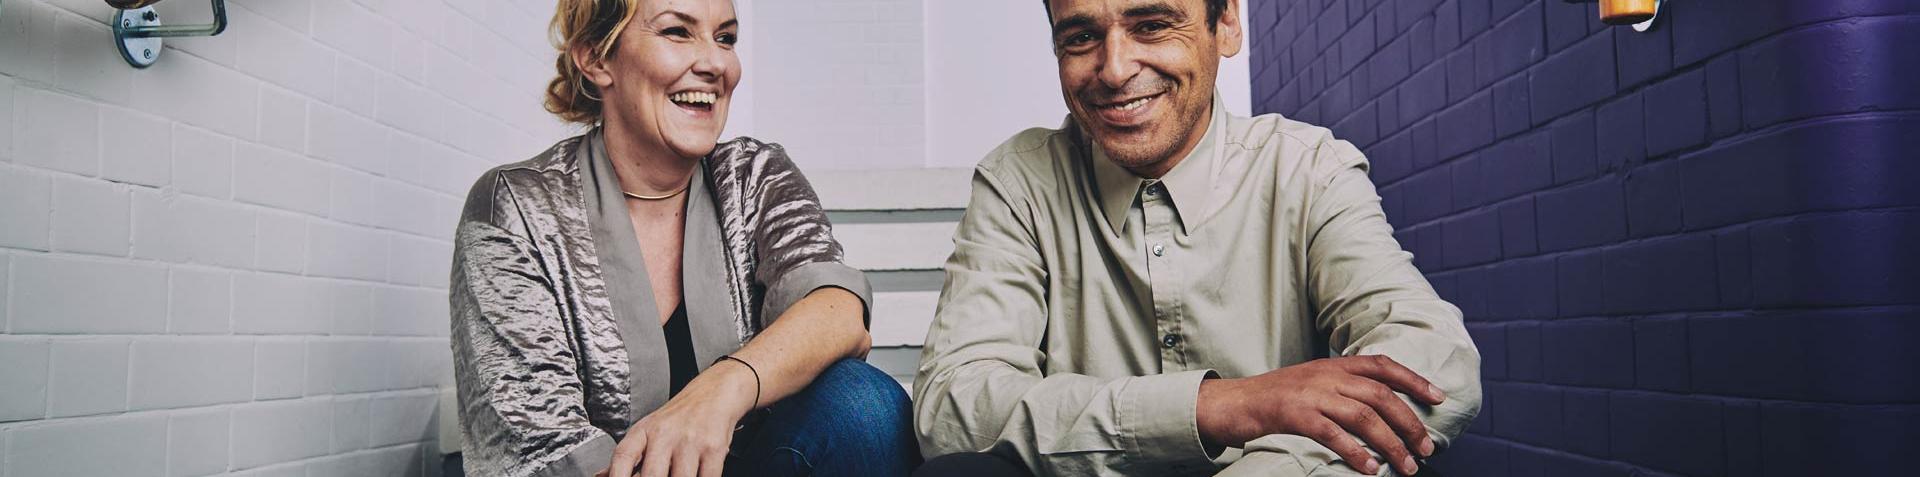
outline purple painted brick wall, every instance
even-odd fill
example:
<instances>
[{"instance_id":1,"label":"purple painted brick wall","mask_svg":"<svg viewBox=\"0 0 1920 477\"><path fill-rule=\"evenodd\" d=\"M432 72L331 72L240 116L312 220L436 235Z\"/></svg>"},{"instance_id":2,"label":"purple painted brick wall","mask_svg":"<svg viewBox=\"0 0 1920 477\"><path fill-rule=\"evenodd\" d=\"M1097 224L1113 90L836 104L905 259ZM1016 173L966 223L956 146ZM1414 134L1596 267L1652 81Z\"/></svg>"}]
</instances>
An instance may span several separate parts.
<instances>
[{"instance_id":1,"label":"purple painted brick wall","mask_svg":"<svg viewBox=\"0 0 1920 477\"><path fill-rule=\"evenodd\" d=\"M1818 475L1907 472L1920 431L1920 221L1920 15L1920 0L1674 1L1655 30L1646 33L1602 25L1590 0L1266 0L1248 2L1255 110L1325 125L1366 152L1397 237L1442 294L1461 308L1483 356L1486 402L1482 416L1433 465L1450 475Z\"/></svg>"}]
</instances>

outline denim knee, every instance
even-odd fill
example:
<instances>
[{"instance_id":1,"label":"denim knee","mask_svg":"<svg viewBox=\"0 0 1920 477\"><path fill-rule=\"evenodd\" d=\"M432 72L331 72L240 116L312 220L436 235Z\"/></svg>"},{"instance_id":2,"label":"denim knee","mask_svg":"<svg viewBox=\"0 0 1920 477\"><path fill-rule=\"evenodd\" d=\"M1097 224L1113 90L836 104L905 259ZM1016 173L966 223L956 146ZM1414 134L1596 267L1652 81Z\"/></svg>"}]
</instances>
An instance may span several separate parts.
<instances>
[{"instance_id":1,"label":"denim knee","mask_svg":"<svg viewBox=\"0 0 1920 477\"><path fill-rule=\"evenodd\" d=\"M821 373L810 385L814 389L816 409L829 412L829 415L845 418L854 418L876 429L891 429L894 425L910 423L911 402L900 383L891 376L863 361L849 358L838 361Z\"/></svg>"}]
</instances>

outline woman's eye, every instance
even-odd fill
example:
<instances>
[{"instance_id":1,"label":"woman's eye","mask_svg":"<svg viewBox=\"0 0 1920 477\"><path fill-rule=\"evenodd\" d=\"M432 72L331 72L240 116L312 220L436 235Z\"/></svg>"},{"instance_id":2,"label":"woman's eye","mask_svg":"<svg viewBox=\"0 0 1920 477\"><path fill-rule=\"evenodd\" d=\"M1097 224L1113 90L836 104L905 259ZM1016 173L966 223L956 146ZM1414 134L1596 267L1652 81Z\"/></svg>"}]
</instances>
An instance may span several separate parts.
<instances>
[{"instance_id":1,"label":"woman's eye","mask_svg":"<svg viewBox=\"0 0 1920 477\"><path fill-rule=\"evenodd\" d=\"M721 44L726 45L735 45L738 41L737 35L732 33L722 33L717 36L716 40Z\"/></svg>"},{"instance_id":2,"label":"woman's eye","mask_svg":"<svg viewBox=\"0 0 1920 477\"><path fill-rule=\"evenodd\" d=\"M662 35L677 37L691 37L690 31L683 27L670 27L662 30Z\"/></svg>"}]
</instances>

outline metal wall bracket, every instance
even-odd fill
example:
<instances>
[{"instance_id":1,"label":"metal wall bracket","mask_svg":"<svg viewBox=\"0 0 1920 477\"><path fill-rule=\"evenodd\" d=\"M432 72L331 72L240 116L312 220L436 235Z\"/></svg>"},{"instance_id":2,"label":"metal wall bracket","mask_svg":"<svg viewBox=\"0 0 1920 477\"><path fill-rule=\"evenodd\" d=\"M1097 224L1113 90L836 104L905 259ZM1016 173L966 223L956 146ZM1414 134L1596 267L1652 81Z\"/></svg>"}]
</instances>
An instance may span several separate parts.
<instances>
[{"instance_id":1,"label":"metal wall bracket","mask_svg":"<svg viewBox=\"0 0 1920 477\"><path fill-rule=\"evenodd\" d=\"M215 36L223 32L228 24L223 0L211 0L213 23L201 25L163 25L158 14L151 5L159 0L139 2L146 5L138 8L117 10L111 23L116 45L125 60L135 68L146 68L156 62L163 50L162 37L174 37Z\"/></svg>"},{"instance_id":2,"label":"metal wall bracket","mask_svg":"<svg viewBox=\"0 0 1920 477\"><path fill-rule=\"evenodd\" d=\"M1645 32L1651 29L1654 24L1659 18L1661 10L1665 9L1665 4L1668 0L1654 0L1654 9L1653 16L1642 22L1632 24L1633 29L1638 32Z\"/></svg>"}]
</instances>

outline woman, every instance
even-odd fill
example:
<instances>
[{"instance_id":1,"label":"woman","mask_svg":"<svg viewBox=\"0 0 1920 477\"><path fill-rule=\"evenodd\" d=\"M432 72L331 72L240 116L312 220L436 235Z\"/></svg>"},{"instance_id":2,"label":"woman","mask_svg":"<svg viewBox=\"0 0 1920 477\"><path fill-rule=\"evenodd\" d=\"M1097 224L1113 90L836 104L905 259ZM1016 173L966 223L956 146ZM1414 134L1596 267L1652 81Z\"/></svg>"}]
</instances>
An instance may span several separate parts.
<instances>
[{"instance_id":1,"label":"woman","mask_svg":"<svg viewBox=\"0 0 1920 477\"><path fill-rule=\"evenodd\" d=\"M860 272L839 263L842 255L815 195L779 146L743 138L716 145L741 68L733 48L739 28L728 0L560 0L553 25L561 51L546 107L565 120L593 127L528 161L502 166L486 173L470 192L458 230L451 285L452 333L468 469L475 475L715 476L720 475L903 475L918 461L905 393L893 379L860 360L871 346L866 327L867 284Z\"/></svg>"}]
</instances>

